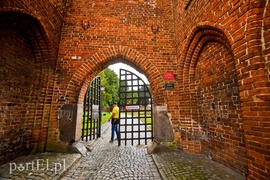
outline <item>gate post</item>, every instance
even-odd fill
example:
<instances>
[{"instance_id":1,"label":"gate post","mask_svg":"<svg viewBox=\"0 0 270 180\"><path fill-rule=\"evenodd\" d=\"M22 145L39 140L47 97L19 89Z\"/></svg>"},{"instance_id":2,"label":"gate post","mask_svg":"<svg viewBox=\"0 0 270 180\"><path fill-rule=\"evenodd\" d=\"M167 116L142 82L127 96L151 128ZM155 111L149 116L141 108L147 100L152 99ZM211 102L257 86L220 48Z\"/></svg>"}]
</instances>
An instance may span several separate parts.
<instances>
[{"instance_id":1,"label":"gate post","mask_svg":"<svg viewBox=\"0 0 270 180\"><path fill-rule=\"evenodd\" d=\"M60 140L62 141L70 143L72 141L76 141L80 139L81 138L82 120L82 105L80 104L66 104L60 109L59 114L59 122Z\"/></svg>"},{"instance_id":2,"label":"gate post","mask_svg":"<svg viewBox=\"0 0 270 180\"><path fill-rule=\"evenodd\" d=\"M168 112L167 111L167 106L157 106L155 107L154 108L154 134L155 140L157 140L159 142L172 142L174 141L174 137L173 128L171 122L171 118Z\"/></svg>"}]
</instances>

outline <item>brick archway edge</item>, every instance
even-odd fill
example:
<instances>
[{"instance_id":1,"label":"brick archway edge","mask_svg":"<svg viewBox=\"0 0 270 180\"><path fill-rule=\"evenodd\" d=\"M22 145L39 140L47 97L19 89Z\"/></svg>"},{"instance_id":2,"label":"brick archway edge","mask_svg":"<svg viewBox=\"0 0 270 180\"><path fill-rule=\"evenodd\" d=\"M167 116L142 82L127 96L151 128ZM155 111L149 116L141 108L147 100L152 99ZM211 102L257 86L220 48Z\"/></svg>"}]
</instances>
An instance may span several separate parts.
<instances>
[{"instance_id":1,"label":"brick archway edge","mask_svg":"<svg viewBox=\"0 0 270 180\"><path fill-rule=\"evenodd\" d=\"M43 61L44 61L45 58L55 69L55 64L56 64L55 60L57 56L58 43L60 42L52 40L57 38L49 36L50 32L47 25L46 26L45 20L38 18L39 14L35 10L35 13L28 11L27 11L23 9L17 8L3 7L5 8L0 8L0 14L3 13L16 13L28 16L37 22L36 27L35 27L37 31L35 32L33 32L37 38L37 42L40 49L36 50L36 52L38 52L42 49L42 55L41 55L37 57L42 57Z\"/></svg>"},{"instance_id":2,"label":"brick archway edge","mask_svg":"<svg viewBox=\"0 0 270 180\"><path fill-rule=\"evenodd\" d=\"M199 23L198 26L193 29L190 34L188 38L181 57L179 63L180 67L183 67L184 71L182 72L184 72L183 76L188 75L188 72L192 65L194 68L194 64L196 64L197 63L192 61L196 61L198 57L200 49L203 45L205 42L213 40L219 42L224 45L229 49L231 49L231 44L233 44L233 41L232 36L221 27L210 23L211 22L202 22L204 23Z\"/></svg>"},{"instance_id":3,"label":"brick archway edge","mask_svg":"<svg viewBox=\"0 0 270 180\"><path fill-rule=\"evenodd\" d=\"M163 80L161 75L159 71L154 64L150 58L148 58L137 51L126 46L109 46L89 57L78 69L74 74L71 79L67 87L67 92L75 91L76 96L74 100L80 105L83 101L84 95L86 91L88 86L92 80L98 73L104 69L104 66L117 61L122 62L126 64L132 64L139 68L146 76L150 83L153 97L158 97L156 95L158 91L157 90L162 88ZM154 98L154 103L159 101L155 98Z\"/></svg>"}]
</instances>

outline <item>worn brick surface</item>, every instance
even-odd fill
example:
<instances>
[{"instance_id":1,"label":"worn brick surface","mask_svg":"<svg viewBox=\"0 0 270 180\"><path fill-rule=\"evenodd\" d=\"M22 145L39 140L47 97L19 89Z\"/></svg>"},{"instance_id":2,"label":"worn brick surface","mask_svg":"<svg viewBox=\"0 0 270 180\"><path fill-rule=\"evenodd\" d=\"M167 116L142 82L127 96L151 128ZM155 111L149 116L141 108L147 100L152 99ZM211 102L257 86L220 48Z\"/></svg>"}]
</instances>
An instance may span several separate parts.
<instances>
[{"instance_id":1,"label":"worn brick surface","mask_svg":"<svg viewBox=\"0 0 270 180\"><path fill-rule=\"evenodd\" d=\"M85 91L92 79L103 69L109 65L119 61L134 66L146 75L150 83L155 105L167 105L174 130L176 147L190 153L205 154L219 162L226 164L247 174L247 179L269 179L270 169L270 140L270 102L269 64L270 42L269 14L270 5L268 0L211 1L203 0L168 1L164 0L94 0L90 1L72 0L52 0L46 1L30 0L0 0L0 47L1 51L0 56L0 161L4 162L19 155L19 153L42 152L46 150L63 151L67 145L59 140L58 110L65 104L82 104ZM172 70L175 74L175 80L167 81L163 80L163 73ZM175 90L164 90L164 83L174 83Z\"/></svg>"}]
</instances>

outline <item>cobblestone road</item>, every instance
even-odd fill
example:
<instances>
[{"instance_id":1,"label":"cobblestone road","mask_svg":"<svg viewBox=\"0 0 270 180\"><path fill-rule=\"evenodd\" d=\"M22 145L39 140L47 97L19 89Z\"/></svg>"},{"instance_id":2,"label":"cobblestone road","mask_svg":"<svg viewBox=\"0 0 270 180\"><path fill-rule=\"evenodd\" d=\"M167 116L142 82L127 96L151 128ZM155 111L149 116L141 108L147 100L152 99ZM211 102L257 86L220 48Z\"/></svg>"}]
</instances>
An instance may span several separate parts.
<instances>
[{"instance_id":1,"label":"cobblestone road","mask_svg":"<svg viewBox=\"0 0 270 180\"><path fill-rule=\"evenodd\" d=\"M110 127L103 133L101 138L94 142L92 146L92 151L87 154L88 155L83 157L63 176L62 180L70 180L75 178L78 179L89 179L93 180L104 179L116 179L126 179L157 180L161 179L160 175L154 162L152 156L147 154L146 148L143 146L120 146L119 148L117 141L109 144L110 134Z\"/></svg>"},{"instance_id":2,"label":"cobblestone road","mask_svg":"<svg viewBox=\"0 0 270 180\"><path fill-rule=\"evenodd\" d=\"M145 148L141 147L131 147L133 146L125 147L119 147L115 144L99 141L95 146L95 147L88 155L83 157L67 172L62 179L65 180L74 179L75 176L77 180L78 179L89 179L93 180L98 179L143 179L141 180L151 179L156 180L161 179L153 160L151 156L147 154Z\"/></svg>"},{"instance_id":3,"label":"cobblestone road","mask_svg":"<svg viewBox=\"0 0 270 180\"><path fill-rule=\"evenodd\" d=\"M163 179L170 180L245 180L245 177L229 168L221 164L217 163L202 155L188 154L184 152L180 151L175 151L175 149L164 146L159 146L153 156L153 158L156 163L161 174Z\"/></svg>"},{"instance_id":4,"label":"cobblestone road","mask_svg":"<svg viewBox=\"0 0 270 180\"><path fill-rule=\"evenodd\" d=\"M106 123L101 138L93 142L85 143L92 149L84 157L79 154L45 153L34 155L20 157L8 163L1 166L0 171L0 179L7 180L49 179L54 180L58 179L65 180L98 180L105 179L115 180L119 179L128 180L158 180L162 179L167 180L242 180L246 179L241 174L230 169L203 156L193 155L185 153L180 151L176 151L172 148L164 146L158 146L154 154L148 155L145 146L118 146L117 142L109 143L110 135L110 127L109 123Z\"/></svg>"},{"instance_id":5,"label":"cobblestone road","mask_svg":"<svg viewBox=\"0 0 270 180\"><path fill-rule=\"evenodd\" d=\"M217 163L202 155L194 155L179 151L174 151L176 149L165 146L158 146L153 155L148 155L144 146L117 146L117 142L112 143L108 143L110 136L110 127L101 135L103 136L92 145L93 150L86 156L80 159L80 161L75 165L72 168L62 179L64 180L78 179L107 179L146 180L150 179L157 180L161 179L168 180L244 180L245 177L223 165Z\"/></svg>"}]
</instances>

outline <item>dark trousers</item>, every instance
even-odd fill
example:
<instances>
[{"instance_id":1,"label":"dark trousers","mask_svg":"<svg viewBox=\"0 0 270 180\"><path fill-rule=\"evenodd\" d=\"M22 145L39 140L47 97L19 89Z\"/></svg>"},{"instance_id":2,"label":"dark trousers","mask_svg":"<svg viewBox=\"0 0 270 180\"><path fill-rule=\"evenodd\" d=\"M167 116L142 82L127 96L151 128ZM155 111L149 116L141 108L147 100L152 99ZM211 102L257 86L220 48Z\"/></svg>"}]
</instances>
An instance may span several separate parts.
<instances>
[{"instance_id":1,"label":"dark trousers","mask_svg":"<svg viewBox=\"0 0 270 180\"><path fill-rule=\"evenodd\" d=\"M117 139L119 134L118 129L118 124L114 125L111 125L111 141L115 140L114 139L114 135L116 134Z\"/></svg>"}]
</instances>

